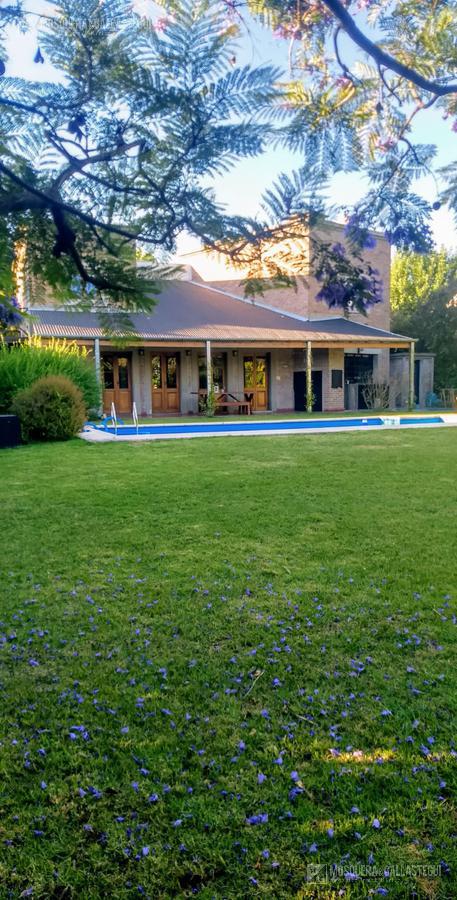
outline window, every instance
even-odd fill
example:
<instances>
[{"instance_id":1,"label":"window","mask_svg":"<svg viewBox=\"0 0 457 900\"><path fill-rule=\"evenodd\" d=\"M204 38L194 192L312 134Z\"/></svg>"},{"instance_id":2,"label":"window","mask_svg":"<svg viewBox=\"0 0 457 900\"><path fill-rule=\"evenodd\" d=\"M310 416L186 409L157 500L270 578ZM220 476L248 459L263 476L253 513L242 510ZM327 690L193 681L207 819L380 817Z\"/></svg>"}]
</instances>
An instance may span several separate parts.
<instances>
[{"instance_id":1,"label":"window","mask_svg":"<svg viewBox=\"0 0 457 900\"><path fill-rule=\"evenodd\" d=\"M331 389L339 389L343 387L343 371L338 369L331 369Z\"/></svg>"},{"instance_id":2,"label":"window","mask_svg":"<svg viewBox=\"0 0 457 900\"><path fill-rule=\"evenodd\" d=\"M244 357L244 389L254 388L254 357Z\"/></svg>"},{"instance_id":3,"label":"window","mask_svg":"<svg viewBox=\"0 0 457 900\"><path fill-rule=\"evenodd\" d=\"M175 389L177 386L177 360L176 356L168 356L166 360L166 376L167 388L171 389Z\"/></svg>"},{"instance_id":4,"label":"window","mask_svg":"<svg viewBox=\"0 0 457 900\"><path fill-rule=\"evenodd\" d=\"M216 391L217 392L222 391L226 388L225 369L225 354L219 354L221 355L212 356L212 365L213 385ZM200 356L198 360L199 372L199 390L207 390L207 376L206 357Z\"/></svg>"},{"instance_id":5,"label":"window","mask_svg":"<svg viewBox=\"0 0 457 900\"><path fill-rule=\"evenodd\" d=\"M365 354L345 354L345 380L350 383L362 383L373 374L373 356Z\"/></svg>"},{"instance_id":6,"label":"window","mask_svg":"<svg viewBox=\"0 0 457 900\"><path fill-rule=\"evenodd\" d=\"M118 383L119 389L129 389L129 368L128 359L124 357L118 357Z\"/></svg>"},{"instance_id":7,"label":"window","mask_svg":"<svg viewBox=\"0 0 457 900\"><path fill-rule=\"evenodd\" d=\"M114 378L113 363L112 359L104 357L102 360L102 369L104 388L107 390L114 390Z\"/></svg>"},{"instance_id":8,"label":"window","mask_svg":"<svg viewBox=\"0 0 457 900\"><path fill-rule=\"evenodd\" d=\"M152 384L153 390L161 390L162 386L161 359L160 354L152 357L151 363L152 367Z\"/></svg>"},{"instance_id":9,"label":"window","mask_svg":"<svg viewBox=\"0 0 457 900\"><path fill-rule=\"evenodd\" d=\"M266 387L266 357L256 357L256 386L262 388Z\"/></svg>"}]
</instances>

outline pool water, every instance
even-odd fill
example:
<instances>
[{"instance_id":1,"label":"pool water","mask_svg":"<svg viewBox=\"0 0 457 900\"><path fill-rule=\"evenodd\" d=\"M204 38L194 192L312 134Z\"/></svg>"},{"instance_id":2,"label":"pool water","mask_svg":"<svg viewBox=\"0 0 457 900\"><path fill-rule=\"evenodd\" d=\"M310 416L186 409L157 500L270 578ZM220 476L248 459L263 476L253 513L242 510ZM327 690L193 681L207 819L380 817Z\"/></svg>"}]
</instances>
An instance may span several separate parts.
<instances>
[{"instance_id":1,"label":"pool water","mask_svg":"<svg viewBox=\"0 0 457 900\"><path fill-rule=\"evenodd\" d=\"M182 435L203 434L253 433L257 432L270 433L282 431L295 432L337 428L369 428L374 426L381 427L384 423L381 417L353 417L347 418L302 420L262 421L221 422L195 423L151 424L139 425L138 429L133 425L118 425L117 430L112 426L105 426L100 430L121 436L144 435L164 436L177 434ZM399 425L425 425L444 424L444 420L440 416L418 417L399 417Z\"/></svg>"}]
</instances>

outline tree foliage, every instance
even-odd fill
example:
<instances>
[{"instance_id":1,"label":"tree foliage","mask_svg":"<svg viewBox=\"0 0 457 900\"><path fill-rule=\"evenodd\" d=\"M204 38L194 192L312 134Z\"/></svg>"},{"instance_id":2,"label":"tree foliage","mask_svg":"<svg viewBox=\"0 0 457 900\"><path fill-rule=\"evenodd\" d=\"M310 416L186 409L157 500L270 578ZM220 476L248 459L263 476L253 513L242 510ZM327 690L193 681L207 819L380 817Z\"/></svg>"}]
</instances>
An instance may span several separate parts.
<instances>
[{"instance_id":1,"label":"tree foliage","mask_svg":"<svg viewBox=\"0 0 457 900\"><path fill-rule=\"evenodd\" d=\"M124 0L59 0L41 22L35 63L51 62L57 77L50 83L10 78L7 69L0 81L0 127L3 141L0 162L0 238L12 257L17 240L27 240L28 267L63 302L69 299L104 310L107 301L123 310L151 304L151 295L160 288L162 255L173 251L177 236L185 230L247 268L246 291L253 295L278 284L290 284L310 266L317 272L322 285L319 297L331 306L363 312L382 298L377 273L359 250L368 248L367 233L375 208L390 239L403 247L411 244L411 229L415 229L414 247L421 250L429 238L424 223L429 210L417 197L407 196L410 182L429 160L431 150L416 148L413 162L400 159L398 146L380 161L372 148L370 159L372 181L383 183L348 219L349 249L313 238L307 256L295 252L304 233L329 213L323 198L331 172L360 166L373 139L364 140L362 131L372 126L371 111L358 109L353 81L343 76L333 85L321 68L326 65L326 34L331 22L318 3L304 4L301 48L317 57L308 66L311 82L289 81L273 66L237 67L235 52L240 20L236 7L221 0L198 3L187 0L169 3L158 19L138 14L143 5ZM269 142L285 144L303 154L304 163L297 173L279 175L265 196L263 214L254 220L225 214L208 185L212 177L228 170L238 159L261 154ZM0 12L0 26L27 23L27 9L19 3ZM280 24L286 8L256 5L254 9L289 35L291 29ZM273 243L283 251L272 255L267 250ZM403 197L402 214L398 212L398 195ZM125 315L120 317L123 328L129 326ZM136 265L138 251L145 263ZM387 180L383 164L391 166Z\"/></svg>"},{"instance_id":2,"label":"tree foliage","mask_svg":"<svg viewBox=\"0 0 457 900\"><path fill-rule=\"evenodd\" d=\"M211 176L228 170L236 160L261 153L269 134L269 118L276 95L278 71L271 66L239 67L233 64L233 28L227 23L224 11L210 3L175 5L173 14L155 21L138 15L128 0L57 0L42 19L35 61L38 66L44 59L53 65L57 78L49 83L8 77L8 60L0 84L0 243L10 258L18 241L26 241L29 270L50 285L57 296L105 304L107 298L123 310L147 304L161 274L162 253L173 250L177 235L185 230L207 241L238 234L242 221L224 214L207 185ZM135 246L154 254L152 262L136 267ZM17 6L0 24L10 24L11 19L26 21L26 10Z\"/></svg>"},{"instance_id":3,"label":"tree foliage","mask_svg":"<svg viewBox=\"0 0 457 900\"><path fill-rule=\"evenodd\" d=\"M394 261L392 273L392 295L393 313L391 322L393 330L399 333L408 334L417 339L417 350L421 352L427 351L435 353L435 383L438 388L448 388L457 387L457 259L442 251L424 256L414 254L398 254Z\"/></svg>"},{"instance_id":4,"label":"tree foliage","mask_svg":"<svg viewBox=\"0 0 457 900\"><path fill-rule=\"evenodd\" d=\"M398 311L399 315L411 312L428 300L433 292L444 287L457 272L457 258L442 248L441 250L422 255L411 252L403 252L396 254L392 262L391 275L391 307L394 312Z\"/></svg>"},{"instance_id":5,"label":"tree foliage","mask_svg":"<svg viewBox=\"0 0 457 900\"><path fill-rule=\"evenodd\" d=\"M430 221L431 211L445 201L457 213L457 163L440 172L446 186L433 204L424 201L413 188L417 178L433 170L436 147L432 144L414 144L412 132L415 119L434 107L447 119L450 131L457 131L457 2L453 0L306 0L247 0L250 11L274 31L275 37L288 41L291 72L287 90L287 114L293 116L285 126L290 146L302 153L309 164L325 173L360 170L366 174L370 186L366 196L347 212L356 232L363 236L370 227L382 231L393 245L401 249L425 252L432 248Z\"/></svg>"},{"instance_id":6,"label":"tree foliage","mask_svg":"<svg viewBox=\"0 0 457 900\"><path fill-rule=\"evenodd\" d=\"M143 5L124 0L57 0L47 17L42 17L35 62L50 61L57 77L50 83L8 77L8 60L0 84L0 124L2 144L0 163L0 246L12 256L17 239L27 238L29 267L49 284L57 296L104 308L107 300L124 310L151 303L151 294L159 288L165 254L173 252L177 236L184 230L248 266L247 291L255 294L270 285L291 283L296 275L289 251L272 259L264 250L273 241L286 248L311 224L328 212L322 198L332 173L363 170L370 186L365 197L346 212L348 247L346 263L338 247L324 241L312 247L311 259L322 279L322 299L345 310L364 311L381 298L377 274L363 258L371 228L379 229L396 248L426 253L432 246L430 215L442 201L456 207L457 163L441 174L447 186L432 205L416 193L416 180L433 169L436 149L432 143L415 144L412 139L413 121L435 106L457 130L457 57L454 36L457 19L457 0L347 0L247 0L247 8L235 0L170 0L158 17L145 15ZM280 175L265 197L264 215L255 220L225 214L209 186L212 177L225 172L239 159L260 154L270 142L289 147L301 155L302 164L296 173ZM247 9L273 29L278 38L289 41L291 68L288 78L268 64L255 68L236 65L236 40ZM0 27L27 26L27 5L16 2L0 10ZM137 268L134 245L148 262Z\"/></svg>"}]
</instances>

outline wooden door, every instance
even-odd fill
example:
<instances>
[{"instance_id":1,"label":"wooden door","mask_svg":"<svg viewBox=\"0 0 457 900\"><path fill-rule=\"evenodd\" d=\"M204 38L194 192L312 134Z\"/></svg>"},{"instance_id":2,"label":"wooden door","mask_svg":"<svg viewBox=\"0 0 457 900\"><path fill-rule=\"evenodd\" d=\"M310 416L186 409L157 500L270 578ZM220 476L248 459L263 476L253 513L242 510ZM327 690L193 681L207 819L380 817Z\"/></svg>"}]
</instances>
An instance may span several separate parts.
<instances>
[{"instance_id":1,"label":"wooden door","mask_svg":"<svg viewBox=\"0 0 457 900\"><path fill-rule=\"evenodd\" d=\"M268 409L268 360L266 355L253 355L244 357L244 392L246 397L252 397L252 410L264 410Z\"/></svg>"},{"instance_id":2,"label":"wooden door","mask_svg":"<svg viewBox=\"0 0 457 900\"><path fill-rule=\"evenodd\" d=\"M153 353L151 360L152 413L174 413L179 412L180 408L179 383L179 354L175 353Z\"/></svg>"},{"instance_id":3,"label":"wooden door","mask_svg":"<svg viewBox=\"0 0 457 900\"><path fill-rule=\"evenodd\" d=\"M101 360L103 381L103 408L106 413L110 413L112 401L114 402L117 414L122 415L131 414L132 406L131 373L131 363L129 355L111 355L103 355Z\"/></svg>"}]
</instances>

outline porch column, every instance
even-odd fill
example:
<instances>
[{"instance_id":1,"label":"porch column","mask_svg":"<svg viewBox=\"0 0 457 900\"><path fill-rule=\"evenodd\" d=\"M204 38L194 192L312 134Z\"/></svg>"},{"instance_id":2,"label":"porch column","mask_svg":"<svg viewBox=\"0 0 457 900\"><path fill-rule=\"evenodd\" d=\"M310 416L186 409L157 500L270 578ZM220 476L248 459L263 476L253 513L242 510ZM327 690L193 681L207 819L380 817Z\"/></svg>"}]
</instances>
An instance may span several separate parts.
<instances>
[{"instance_id":1,"label":"porch column","mask_svg":"<svg viewBox=\"0 0 457 900\"><path fill-rule=\"evenodd\" d=\"M409 409L413 411L415 404L414 376L415 372L415 343L411 341L409 349L409 382L408 405Z\"/></svg>"},{"instance_id":2,"label":"porch column","mask_svg":"<svg viewBox=\"0 0 457 900\"><path fill-rule=\"evenodd\" d=\"M99 338L94 338L94 358L95 368L97 380L99 384L100 390L100 405L98 411L100 415L103 413L102 392L102 382L101 365L100 346L100 342Z\"/></svg>"},{"instance_id":3,"label":"porch column","mask_svg":"<svg viewBox=\"0 0 457 900\"><path fill-rule=\"evenodd\" d=\"M306 344L306 408L307 412L312 412L313 401L312 394L312 346L311 341L307 341Z\"/></svg>"},{"instance_id":4,"label":"porch column","mask_svg":"<svg viewBox=\"0 0 457 900\"><path fill-rule=\"evenodd\" d=\"M212 369L211 350L211 343L208 339L206 342L206 364L207 386L207 391L209 397L212 393L213 387Z\"/></svg>"}]
</instances>

